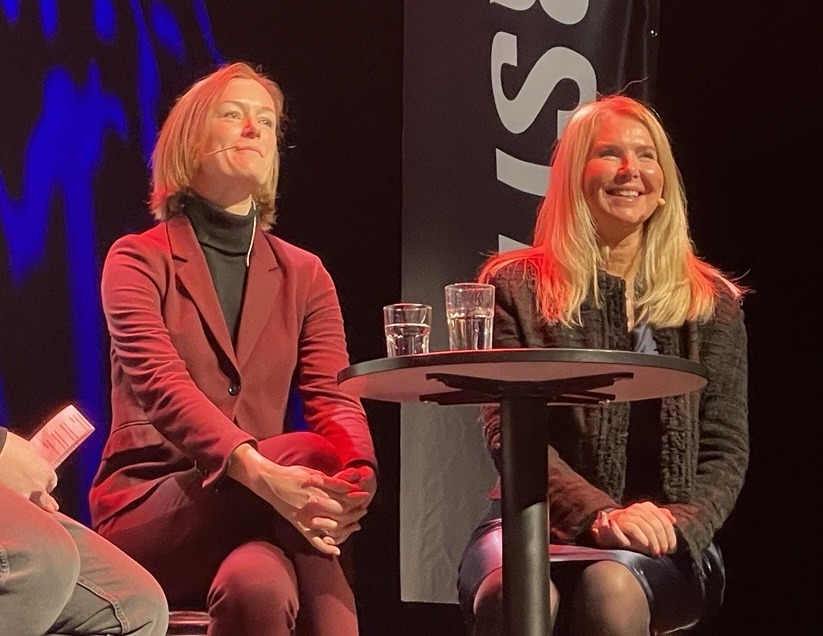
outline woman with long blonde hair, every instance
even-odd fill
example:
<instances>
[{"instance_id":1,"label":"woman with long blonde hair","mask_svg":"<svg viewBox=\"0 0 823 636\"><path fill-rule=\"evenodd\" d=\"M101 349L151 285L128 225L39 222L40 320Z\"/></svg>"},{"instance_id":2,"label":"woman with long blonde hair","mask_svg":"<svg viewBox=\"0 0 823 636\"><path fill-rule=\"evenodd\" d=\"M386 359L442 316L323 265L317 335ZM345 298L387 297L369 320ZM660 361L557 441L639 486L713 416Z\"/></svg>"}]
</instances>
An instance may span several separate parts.
<instances>
[{"instance_id":1,"label":"woman with long blonde hair","mask_svg":"<svg viewBox=\"0 0 823 636\"><path fill-rule=\"evenodd\" d=\"M614 94L579 106L571 117L553 153L551 179L537 217L532 246L490 257L480 270L479 280L495 285L494 346L609 349L678 356L703 363L708 371L708 384L696 393L637 402L581 407L554 407L548 481L550 513L551 609L555 633L629 635L666 634L710 621L721 605L725 586L724 564L714 536L730 514L742 488L748 464L747 339L741 302L748 289L697 255L689 233L685 192L668 137L657 115L641 101ZM459 568L460 605L472 634L502 634L501 508L499 483L492 492L490 510L469 541ZM499 468L501 435L497 408L483 409L483 428L491 456Z\"/></svg>"}]
</instances>

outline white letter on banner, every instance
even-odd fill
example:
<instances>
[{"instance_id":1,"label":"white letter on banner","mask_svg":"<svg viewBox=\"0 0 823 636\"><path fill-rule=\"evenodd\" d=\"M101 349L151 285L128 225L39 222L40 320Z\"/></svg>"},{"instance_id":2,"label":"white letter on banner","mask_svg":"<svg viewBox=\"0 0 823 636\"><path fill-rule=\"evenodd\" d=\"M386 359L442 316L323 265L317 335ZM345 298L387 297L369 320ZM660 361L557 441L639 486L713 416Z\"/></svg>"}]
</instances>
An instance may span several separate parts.
<instances>
[{"instance_id":1,"label":"white letter on banner","mask_svg":"<svg viewBox=\"0 0 823 636\"><path fill-rule=\"evenodd\" d=\"M596 91L596 75L591 63L583 56L565 47L555 47L549 50L538 59L515 98L511 100L505 96L502 85L502 68L504 64L517 66L517 37L509 33L499 31L493 39L491 57L493 94L500 120L509 131L518 134L526 130L534 121L545 103L546 99L560 81L567 78L575 81L579 88L582 100L586 101L587 95L594 96ZM568 111L558 111L558 128L560 128Z\"/></svg>"},{"instance_id":2,"label":"white letter on banner","mask_svg":"<svg viewBox=\"0 0 823 636\"><path fill-rule=\"evenodd\" d=\"M562 79L571 79L577 84L580 94L580 103L592 100L596 95L597 80L593 67L582 55L564 47L552 48L540 57L527 77L516 97L510 100L505 96L502 85L502 69L504 64L517 66L517 37L509 33L499 31L493 38L491 55L492 85L496 109L502 123L512 133L519 134L526 130L535 120L550 94ZM546 168L539 164L531 164L515 158L498 149L496 153L497 179L519 190L534 194L541 194L545 191L546 175L542 175L539 181L534 178L541 172L545 174ZM571 111L557 110L557 137L561 134Z\"/></svg>"},{"instance_id":3,"label":"white letter on banner","mask_svg":"<svg viewBox=\"0 0 823 636\"><path fill-rule=\"evenodd\" d=\"M588 9L588 0L581 0L578 2L570 2L567 0L540 0L540 3L545 13L558 22L568 25L576 24L584 17ZM489 0L493 4L499 4L513 10L522 11L529 9L534 4L535 0ZM553 8L551 4L557 4Z\"/></svg>"},{"instance_id":4,"label":"white letter on banner","mask_svg":"<svg viewBox=\"0 0 823 636\"><path fill-rule=\"evenodd\" d=\"M521 160L506 153L499 149L495 149L496 176L499 181L517 190L530 194L541 196L545 193L550 178L551 168L546 166Z\"/></svg>"}]
</instances>

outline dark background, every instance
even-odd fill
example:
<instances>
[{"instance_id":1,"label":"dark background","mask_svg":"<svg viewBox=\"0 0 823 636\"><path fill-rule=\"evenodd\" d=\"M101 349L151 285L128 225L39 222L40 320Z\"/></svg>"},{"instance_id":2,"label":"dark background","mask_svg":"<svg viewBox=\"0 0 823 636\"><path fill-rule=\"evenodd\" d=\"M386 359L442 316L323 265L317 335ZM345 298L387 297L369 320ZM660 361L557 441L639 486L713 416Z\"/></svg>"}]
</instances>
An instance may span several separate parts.
<instances>
[{"instance_id":1,"label":"dark background","mask_svg":"<svg viewBox=\"0 0 823 636\"><path fill-rule=\"evenodd\" d=\"M813 617L812 592L820 589L816 509L819 504L819 417L816 403L816 320L809 319L820 273L816 260L820 205L820 11L811 12L812 3L722 2L663 2L655 106L669 130L686 185L694 239L700 253L728 271L743 274L754 292L745 302L750 338L750 410L752 458L747 482L737 508L718 537L725 554L728 577L727 601L708 634L800 633ZM320 255L336 280L345 318L352 363L384 355L380 308L400 296L401 252L403 5L401 1L277 2L213 0L207 3L217 46L226 57L259 64L280 83L286 95L289 118L281 180L277 234ZM380 490L354 546L353 570L364 635L462 634L456 606L399 602L399 406L366 402L381 466ZM73 391L50 362L55 351L67 349L64 299L48 291L67 285L60 266L44 270L0 308L6 418L21 431ZM119 233L151 225L144 207L147 173L138 153L127 176L102 169L97 188L112 187L129 206L100 214L99 259ZM18 114L12 88L24 85L30 66L0 67L4 81L2 126L13 142L20 134L12 124ZM61 478L63 509L82 518L85 503L72 492L78 467L69 465ZM204 63L160 97L161 114L189 81L209 70ZM49 258L59 262L64 254L58 231L47 243ZM0 158L7 189L13 190L15 174L8 156ZM4 293L12 288L4 271L0 280ZM43 46L44 60L54 53Z\"/></svg>"}]
</instances>

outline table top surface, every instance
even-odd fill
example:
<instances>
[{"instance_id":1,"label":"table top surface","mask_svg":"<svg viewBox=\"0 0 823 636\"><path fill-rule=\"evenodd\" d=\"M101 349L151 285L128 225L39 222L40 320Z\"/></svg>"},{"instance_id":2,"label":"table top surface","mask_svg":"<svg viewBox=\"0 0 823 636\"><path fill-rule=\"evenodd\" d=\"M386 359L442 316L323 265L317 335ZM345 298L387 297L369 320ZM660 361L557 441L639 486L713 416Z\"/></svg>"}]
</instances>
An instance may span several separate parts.
<instances>
[{"instance_id":1,"label":"table top surface","mask_svg":"<svg viewBox=\"0 0 823 636\"><path fill-rule=\"evenodd\" d=\"M506 382L543 382L607 374L620 374L615 381L602 389L615 402L639 400L691 393L703 387L707 383L706 369L702 364L674 356L598 349L521 348L469 351L445 351L370 360L349 366L338 373L338 382L343 390L358 397L390 402L420 402L422 397L455 392L452 388L429 375L440 374Z\"/></svg>"}]
</instances>

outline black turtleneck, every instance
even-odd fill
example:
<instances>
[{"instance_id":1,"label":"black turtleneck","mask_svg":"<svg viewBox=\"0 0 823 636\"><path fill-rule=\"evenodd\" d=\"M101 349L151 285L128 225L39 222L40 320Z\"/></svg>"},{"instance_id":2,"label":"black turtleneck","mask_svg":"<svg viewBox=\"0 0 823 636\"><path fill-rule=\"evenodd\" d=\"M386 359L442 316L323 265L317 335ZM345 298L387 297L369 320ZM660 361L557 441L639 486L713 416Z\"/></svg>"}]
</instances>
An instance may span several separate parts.
<instances>
[{"instance_id":1,"label":"black turtleneck","mask_svg":"<svg viewBox=\"0 0 823 636\"><path fill-rule=\"evenodd\" d=\"M247 258L253 237L256 216L252 209L249 214L242 216L230 213L213 203L194 193L188 193L181 198L183 212L190 220L199 243L204 253L232 342L236 342L236 332L242 304L247 268Z\"/></svg>"}]
</instances>

